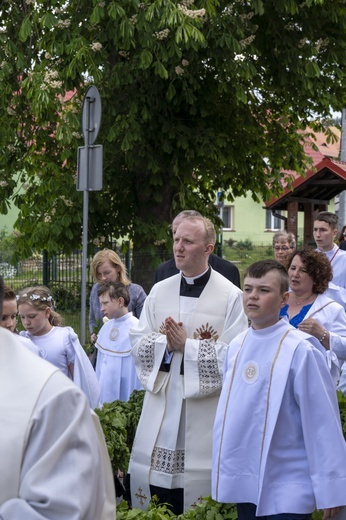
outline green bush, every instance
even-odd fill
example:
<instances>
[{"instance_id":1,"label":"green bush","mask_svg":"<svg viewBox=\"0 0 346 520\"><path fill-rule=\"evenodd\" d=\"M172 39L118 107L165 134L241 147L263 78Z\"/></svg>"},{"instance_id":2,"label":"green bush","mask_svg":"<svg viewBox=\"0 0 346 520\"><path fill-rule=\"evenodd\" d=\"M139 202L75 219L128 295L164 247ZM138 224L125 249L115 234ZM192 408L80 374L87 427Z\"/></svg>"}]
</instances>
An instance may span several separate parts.
<instances>
[{"instance_id":1,"label":"green bush","mask_svg":"<svg viewBox=\"0 0 346 520\"><path fill-rule=\"evenodd\" d=\"M79 283L75 283L71 284L67 287L58 282L49 282L49 288L55 301L58 313L59 311L73 311L81 308L81 286Z\"/></svg>"},{"instance_id":2,"label":"green bush","mask_svg":"<svg viewBox=\"0 0 346 520\"><path fill-rule=\"evenodd\" d=\"M209 497L205 498L195 505L196 507L187 511L183 514L177 517L163 504L159 505L154 496L147 510L143 511L137 508L130 510L126 502L122 501L117 507L117 520L132 520L136 519L141 520L165 520L177 518L180 520L237 520L237 515L235 504L226 504L216 502Z\"/></svg>"},{"instance_id":3,"label":"green bush","mask_svg":"<svg viewBox=\"0 0 346 520\"><path fill-rule=\"evenodd\" d=\"M95 410L99 417L104 433L113 469L115 472L119 468L127 468L137 425L139 420L145 392L135 390L127 403L118 401L104 405L102 409ZM232 504L219 503L205 496L195 507L188 510L183 514L178 516L179 520L237 520L236 506ZM127 502L123 500L117 507L116 520L172 520L177 517L163 504L159 505L154 496L147 510L143 511L137 508L129 509ZM346 397L341 392L337 392L343 432L346 440ZM322 520L324 511L315 511L312 516L312 520Z\"/></svg>"},{"instance_id":4,"label":"green bush","mask_svg":"<svg viewBox=\"0 0 346 520\"><path fill-rule=\"evenodd\" d=\"M251 251L254 249L253 244L250 239L247 239L243 241L237 241L235 244L235 248L236 248L242 251Z\"/></svg>"},{"instance_id":5,"label":"green bush","mask_svg":"<svg viewBox=\"0 0 346 520\"><path fill-rule=\"evenodd\" d=\"M6 227L0 230L0 261L5 263L12 264L12 258L15 251L15 238L13 234L9 234Z\"/></svg>"},{"instance_id":6,"label":"green bush","mask_svg":"<svg viewBox=\"0 0 346 520\"><path fill-rule=\"evenodd\" d=\"M94 410L99 417L104 434L113 470L116 471L120 469L127 472L130 454L137 426L140 416L145 392L142 390L135 390L132 393L128 402L116 401L109 403L105 403L102 408Z\"/></svg>"}]
</instances>

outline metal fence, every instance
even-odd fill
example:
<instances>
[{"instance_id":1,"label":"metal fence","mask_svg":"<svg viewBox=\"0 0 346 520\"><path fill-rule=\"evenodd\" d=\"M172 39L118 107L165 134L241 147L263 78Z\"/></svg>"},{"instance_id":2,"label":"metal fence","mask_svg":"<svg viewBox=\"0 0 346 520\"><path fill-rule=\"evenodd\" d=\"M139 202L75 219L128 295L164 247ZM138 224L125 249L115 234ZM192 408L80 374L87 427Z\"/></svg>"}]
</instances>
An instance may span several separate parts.
<instances>
[{"instance_id":1,"label":"metal fence","mask_svg":"<svg viewBox=\"0 0 346 520\"><path fill-rule=\"evenodd\" d=\"M3 278L6 284L17 290L25 287L37 285L44 285L52 289L58 286L64 287L66 291L74 292L81 283L82 263L82 255L79 250L74 253L69 255L63 254L54 255L50 258L44 251L42 255L37 255L29 259L20 261L14 266L7 263L0 264L0 274ZM93 282L89 269L89 263L88 261L87 276L87 285L91 286Z\"/></svg>"}]
</instances>

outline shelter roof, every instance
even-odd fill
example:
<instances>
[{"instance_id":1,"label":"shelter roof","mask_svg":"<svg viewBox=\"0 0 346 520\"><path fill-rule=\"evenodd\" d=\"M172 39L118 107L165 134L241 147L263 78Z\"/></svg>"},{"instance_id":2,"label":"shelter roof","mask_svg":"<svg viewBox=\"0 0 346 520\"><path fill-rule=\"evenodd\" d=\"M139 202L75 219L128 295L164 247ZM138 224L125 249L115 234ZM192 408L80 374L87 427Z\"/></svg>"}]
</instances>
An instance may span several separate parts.
<instances>
[{"instance_id":1,"label":"shelter roof","mask_svg":"<svg viewBox=\"0 0 346 520\"><path fill-rule=\"evenodd\" d=\"M292 185L289 189L285 184L282 194L278 197L274 197L265 203L266 209L287 210L287 204L291 201L297 201L303 203L308 202L312 202L316 204L324 204L346 189L346 163L337 159L340 149L340 139L335 143L327 143L325 134L315 134L316 141L308 139L305 145L305 153L312 158L313 166L309 169L304 177L300 176L294 171L284 172L290 175L293 180ZM339 139L341 133L337 128L332 128L333 132ZM313 141L318 149L316 151L312 145ZM299 209L304 210L303 206Z\"/></svg>"}]
</instances>

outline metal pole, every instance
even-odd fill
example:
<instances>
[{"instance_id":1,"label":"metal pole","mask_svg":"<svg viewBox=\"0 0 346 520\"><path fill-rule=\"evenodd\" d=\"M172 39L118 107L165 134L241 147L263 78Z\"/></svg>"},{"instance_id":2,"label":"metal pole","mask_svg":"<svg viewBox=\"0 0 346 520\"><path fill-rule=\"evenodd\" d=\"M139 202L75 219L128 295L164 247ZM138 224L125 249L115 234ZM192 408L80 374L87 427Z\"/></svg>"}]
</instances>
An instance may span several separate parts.
<instances>
[{"instance_id":1,"label":"metal pole","mask_svg":"<svg viewBox=\"0 0 346 520\"><path fill-rule=\"evenodd\" d=\"M82 254L82 276L81 299L81 327L80 336L81 344L84 345L85 343L86 317L86 268L87 264L88 226L88 207L89 195L88 190L83 190L83 231Z\"/></svg>"},{"instance_id":2,"label":"metal pole","mask_svg":"<svg viewBox=\"0 0 346 520\"><path fill-rule=\"evenodd\" d=\"M90 163L89 159L90 137L90 132L94 131L94 128L91 128L91 107L95 100L93 97L86 97L87 107L87 150L86 173L87 185L83 192L83 229L82 252L82 276L81 299L81 327L80 336L81 344L85 345L86 316L86 275L87 257L88 235L88 217L89 187L89 175Z\"/></svg>"}]
</instances>

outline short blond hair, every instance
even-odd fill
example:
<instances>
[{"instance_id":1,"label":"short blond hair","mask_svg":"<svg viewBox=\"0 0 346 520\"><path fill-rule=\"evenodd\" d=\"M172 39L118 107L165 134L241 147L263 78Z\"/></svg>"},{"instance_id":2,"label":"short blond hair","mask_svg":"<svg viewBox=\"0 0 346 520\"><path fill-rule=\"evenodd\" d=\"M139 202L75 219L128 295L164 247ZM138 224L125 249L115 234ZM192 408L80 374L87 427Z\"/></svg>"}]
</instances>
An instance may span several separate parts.
<instances>
[{"instance_id":1,"label":"short blond hair","mask_svg":"<svg viewBox=\"0 0 346 520\"><path fill-rule=\"evenodd\" d=\"M126 268L119 256L115 251L105 248L95 254L92 261L90 265L91 272L93 277L95 281L99 281L97 271L100 266L106 262L109 261L114 268L118 267L120 268L119 277L118 281L124 284L125 286L130 285L131 282L128 277Z\"/></svg>"},{"instance_id":2,"label":"short blond hair","mask_svg":"<svg viewBox=\"0 0 346 520\"><path fill-rule=\"evenodd\" d=\"M211 244L215 247L216 239L216 232L215 227L211 220L209 218L198 215L194 216L185 216L184 219L185 220L193 222L202 222L205 231L204 236L206 245Z\"/></svg>"}]
</instances>

